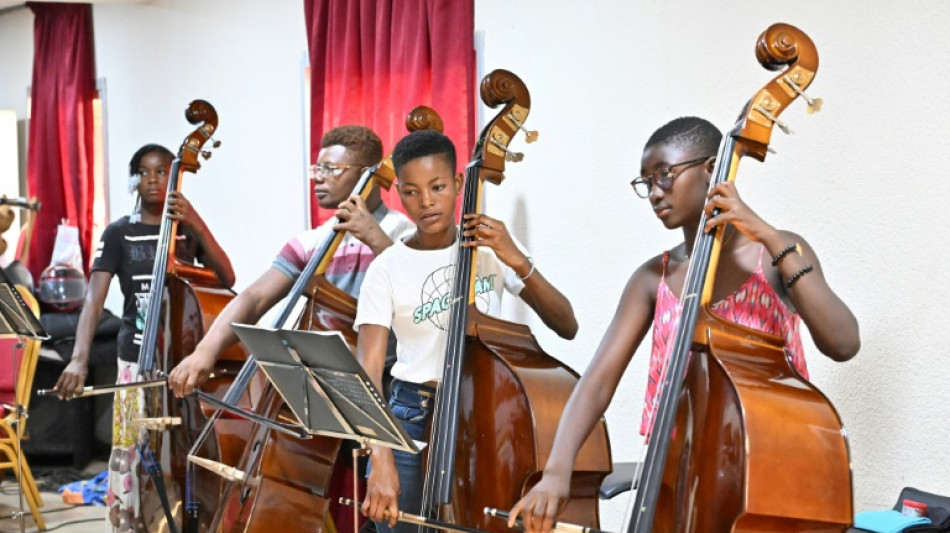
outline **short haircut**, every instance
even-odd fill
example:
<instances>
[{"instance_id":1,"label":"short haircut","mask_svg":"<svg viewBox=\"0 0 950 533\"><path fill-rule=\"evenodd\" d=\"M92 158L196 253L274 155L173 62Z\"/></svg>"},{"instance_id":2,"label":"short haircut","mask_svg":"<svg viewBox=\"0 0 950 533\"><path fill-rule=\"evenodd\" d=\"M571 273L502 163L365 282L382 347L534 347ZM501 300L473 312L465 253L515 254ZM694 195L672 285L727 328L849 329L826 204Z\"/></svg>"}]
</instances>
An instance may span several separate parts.
<instances>
[{"instance_id":1,"label":"short haircut","mask_svg":"<svg viewBox=\"0 0 950 533\"><path fill-rule=\"evenodd\" d=\"M143 146L134 153L129 164L129 173L130 177L137 175L141 166L141 161L144 156L150 153L157 153L161 155L166 156L171 159L174 159L174 154L168 149L162 145L150 143Z\"/></svg>"},{"instance_id":2,"label":"short haircut","mask_svg":"<svg viewBox=\"0 0 950 533\"><path fill-rule=\"evenodd\" d=\"M698 117L681 117L670 122L655 131L644 146L644 150L659 144L674 144L690 152L695 151L697 157L716 155L723 135L713 124L706 120Z\"/></svg>"},{"instance_id":3,"label":"short haircut","mask_svg":"<svg viewBox=\"0 0 950 533\"><path fill-rule=\"evenodd\" d=\"M372 166L380 162L383 157L383 149L382 142L379 136L369 128L356 125L345 125L331 129L324 134L321 140L321 149L336 145L341 145L356 156L357 164L361 166Z\"/></svg>"},{"instance_id":4,"label":"short haircut","mask_svg":"<svg viewBox=\"0 0 950 533\"><path fill-rule=\"evenodd\" d=\"M419 130L411 133L400 140L396 145L392 154L392 160L397 177L401 172L402 168L410 161L419 158L434 155L441 155L454 174L456 167L456 153L455 146L449 138L438 131L430 130Z\"/></svg>"}]
</instances>

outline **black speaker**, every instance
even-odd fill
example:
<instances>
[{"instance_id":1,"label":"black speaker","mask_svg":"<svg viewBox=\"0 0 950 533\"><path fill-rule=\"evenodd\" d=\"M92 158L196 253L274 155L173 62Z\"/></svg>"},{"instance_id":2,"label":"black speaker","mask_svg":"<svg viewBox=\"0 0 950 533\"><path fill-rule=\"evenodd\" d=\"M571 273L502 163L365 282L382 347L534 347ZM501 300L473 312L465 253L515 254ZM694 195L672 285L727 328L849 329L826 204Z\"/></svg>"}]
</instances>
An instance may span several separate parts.
<instances>
[{"instance_id":1,"label":"black speaker","mask_svg":"<svg viewBox=\"0 0 950 533\"><path fill-rule=\"evenodd\" d=\"M48 389L54 386L65 366L62 362L41 358L38 364L29 409L23 448L27 457L46 456L71 456L72 467L79 469L84 468L97 452L107 450L111 437L112 395L102 395L63 401L54 396L37 396L35 390ZM89 383L114 383L116 370L114 365L91 367Z\"/></svg>"}]
</instances>

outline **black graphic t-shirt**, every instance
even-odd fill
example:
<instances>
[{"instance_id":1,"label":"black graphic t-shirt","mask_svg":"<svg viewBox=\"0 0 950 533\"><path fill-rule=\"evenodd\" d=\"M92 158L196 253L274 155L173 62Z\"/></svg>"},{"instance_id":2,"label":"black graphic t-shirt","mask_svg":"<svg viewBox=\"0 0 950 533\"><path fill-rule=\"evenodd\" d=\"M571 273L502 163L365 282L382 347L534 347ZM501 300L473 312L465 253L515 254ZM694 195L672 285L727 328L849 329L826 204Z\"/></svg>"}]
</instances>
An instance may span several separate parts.
<instances>
[{"instance_id":1,"label":"black graphic t-shirt","mask_svg":"<svg viewBox=\"0 0 950 533\"><path fill-rule=\"evenodd\" d=\"M124 300L122 323L118 336L118 355L122 361L137 362L141 341L141 331L144 326L144 317L150 295L152 276L160 225L149 225L130 221L130 217L126 216L110 224L103 233L97 248L92 270L112 273L118 277ZM193 233L180 226L175 247L177 257L184 262L192 263L204 253Z\"/></svg>"}]
</instances>

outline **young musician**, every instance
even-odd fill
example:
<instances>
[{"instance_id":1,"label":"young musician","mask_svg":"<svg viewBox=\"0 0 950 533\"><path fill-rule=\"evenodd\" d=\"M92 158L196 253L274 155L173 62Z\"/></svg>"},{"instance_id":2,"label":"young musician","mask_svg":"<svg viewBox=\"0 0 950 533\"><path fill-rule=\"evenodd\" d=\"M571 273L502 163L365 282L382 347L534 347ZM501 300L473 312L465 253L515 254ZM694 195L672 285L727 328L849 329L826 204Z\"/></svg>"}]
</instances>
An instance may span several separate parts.
<instances>
[{"instance_id":1,"label":"young musician","mask_svg":"<svg viewBox=\"0 0 950 533\"><path fill-rule=\"evenodd\" d=\"M658 129L646 143L641 160L641 175L632 181L635 192L646 201L666 228L682 230L683 242L647 261L634 272L623 291L617 310L590 364L573 393L562 416L551 453L540 482L511 509L510 527L519 513L528 532L547 532L566 502L574 458L596 421L604 414L627 364L652 325L653 348L640 432L647 436L652 428L657 385L668 353L663 348L672 342L681 307L679 290L683 285L696 232L719 228L724 232L711 309L726 320L783 337L787 355L802 378L808 376L799 330L800 320L805 322L819 351L835 361L847 361L855 355L860 347L857 319L827 284L815 252L800 235L772 227L742 201L733 182L720 183L708 191L721 134L709 121L693 117L679 118ZM704 210L709 218L704 228L697 228ZM720 213L712 218L712 210L719 209Z\"/></svg>"},{"instance_id":2,"label":"young musician","mask_svg":"<svg viewBox=\"0 0 950 533\"><path fill-rule=\"evenodd\" d=\"M452 303L446 301L456 264L456 196L462 191L462 174L456 174L456 152L451 140L435 131L417 131L403 138L395 147L392 158L398 178L398 194L410 218L416 223L416 231L397 241L369 267L360 297L355 325L358 331L358 358L379 388L391 327L398 341L390 405L413 440L422 440L431 414L437 381L441 379L444 344ZM569 301L544 276L509 233L504 223L484 215L465 215L464 235L476 238L462 245L477 248L477 308L483 312L497 315L504 290L519 296L560 336L569 339L575 336L578 327ZM423 480L422 456L373 446L367 492L362 512L376 522L380 533L411 527L396 524L397 511L420 512Z\"/></svg>"},{"instance_id":3,"label":"young musician","mask_svg":"<svg viewBox=\"0 0 950 533\"><path fill-rule=\"evenodd\" d=\"M286 243L268 270L226 306L192 354L188 356L170 373L169 384L177 396L191 394L195 387L207 380L219 355L238 340L229 325L233 323L254 323L289 292L315 250L333 230L345 231L346 235L330 262L326 274L328 281L355 297L359 296L362 281L370 262L391 244L396 237L411 229L412 225L401 213L388 209L382 201L379 188L375 186L367 199L351 195L363 171L381 161L383 157L382 141L371 129L360 126L341 126L328 131L322 139L314 174L314 190L321 208L337 208L335 216L317 228L303 232Z\"/></svg>"},{"instance_id":4,"label":"young musician","mask_svg":"<svg viewBox=\"0 0 950 533\"><path fill-rule=\"evenodd\" d=\"M174 156L167 148L154 144L148 144L139 149L130 160L130 191L139 195L135 212L112 223L103 232L96 252L84 305L80 314L72 358L54 387L62 399L69 399L82 392L87 374L90 348L113 276L118 276L124 299L122 322L118 336L118 384L127 384L137 380L139 351L151 287L152 273L170 169ZM109 484L107 496L111 526L116 531L132 531L139 513L137 466L139 462L137 444L141 433L131 424L143 407L139 390L116 392L114 406L113 445L109 465ZM181 228L176 246L177 258L189 263L197 260L214 270L223 285L231 287L235 278L230 261L190 202L179 192L172 192L168 198L168 218L178 221Z\"/></svg>"}]
</instances>

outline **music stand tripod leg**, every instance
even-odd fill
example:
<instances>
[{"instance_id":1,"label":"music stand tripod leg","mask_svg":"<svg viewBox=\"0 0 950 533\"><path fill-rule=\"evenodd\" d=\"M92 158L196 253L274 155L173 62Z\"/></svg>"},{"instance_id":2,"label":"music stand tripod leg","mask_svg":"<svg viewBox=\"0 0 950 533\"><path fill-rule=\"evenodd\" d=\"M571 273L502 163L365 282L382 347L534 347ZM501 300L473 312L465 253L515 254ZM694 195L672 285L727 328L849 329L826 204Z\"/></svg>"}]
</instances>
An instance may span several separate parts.
<instances>
[{"instance_id":1,"label":"music stand tripod leg","mask_svg":"<svg viewBox=\"0 0 950 533\"><path fill-rule=\"evenodd\" d=\"M353 498L355 502L360 500L358 486L359 488L358 480L359 476L358 469L358 461L361 456L370 456L372 452L368 445L368 441L366 438L359 440L361 447L353 449L352 454L353 482ZM359 533L359 506L353 506L353 523L354 533Z\"/></svg>"}]
</instances>

